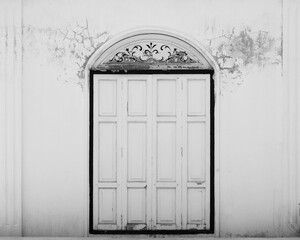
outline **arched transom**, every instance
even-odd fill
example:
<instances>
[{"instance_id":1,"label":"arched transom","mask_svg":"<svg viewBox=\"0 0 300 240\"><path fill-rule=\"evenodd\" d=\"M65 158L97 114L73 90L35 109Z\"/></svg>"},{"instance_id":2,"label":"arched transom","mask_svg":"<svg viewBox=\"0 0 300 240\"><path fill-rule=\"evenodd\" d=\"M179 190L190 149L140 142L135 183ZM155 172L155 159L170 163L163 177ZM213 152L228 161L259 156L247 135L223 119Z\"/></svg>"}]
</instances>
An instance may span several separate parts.
<instances>
[{"instance_id":1,"label":"arched transom","mask_svg":"<svg viewBox=\"0 0 300 240\"><path fill-rule=\"evenodd\" d=\"M133 36L116 42L105 49L103 51L92 67L95 70L145 70L149 69L154 70L166 69L170 70L175 69L213 69L201 53L186 41L173 37L160 34L140 34L142 35Z\"/></svg>"}]
</instances>

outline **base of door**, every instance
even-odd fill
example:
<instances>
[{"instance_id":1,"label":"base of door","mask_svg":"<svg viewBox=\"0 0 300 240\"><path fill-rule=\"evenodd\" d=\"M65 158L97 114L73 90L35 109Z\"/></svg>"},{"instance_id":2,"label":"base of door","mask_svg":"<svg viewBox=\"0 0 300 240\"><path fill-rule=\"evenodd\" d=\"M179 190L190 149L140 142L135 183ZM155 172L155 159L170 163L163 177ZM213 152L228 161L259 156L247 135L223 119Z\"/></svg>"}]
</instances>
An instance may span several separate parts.
<instances>
[{"instance_id":1,"label":"base of door","mask_svg":"<svg viewBox=\"0 0 300 240\"><path fill-rule=\"evenodd\" d=\"M170 235L174 234L178 235L179 234L186 235L190 234L194 235L201 234L201 237L214 237L214 231L212 230L195 230L191 229L189 230L142 230L138 231L136 230L132 231L128 230L90 230L90 232L89 236L93 236L93 235L97 236L99 234L105 234L109 235L114 234L122 235L122 234L126 235L130 234L134 235L143 234L149 235L164 234ZM206 235L208 236L203 236Z\"/></svg>"}]
</instances>

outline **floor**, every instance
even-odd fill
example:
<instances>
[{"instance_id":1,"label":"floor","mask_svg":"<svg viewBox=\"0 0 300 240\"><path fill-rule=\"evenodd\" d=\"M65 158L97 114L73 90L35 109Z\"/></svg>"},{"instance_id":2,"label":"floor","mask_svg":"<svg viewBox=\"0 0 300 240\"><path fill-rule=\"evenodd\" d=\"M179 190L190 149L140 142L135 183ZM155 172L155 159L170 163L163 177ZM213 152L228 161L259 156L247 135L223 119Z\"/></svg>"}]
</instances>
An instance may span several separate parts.
<instances>
[{"instance_id":1,"label":"floor","mask_svg":"<svg viewBox=\"0 0 300 240\"><path fill-rule=\"evenodd\" d=\"M201 236L201 237L193 235L177 236L179 235L101 235L103 236L89 237L90 238L102 240L109 240L120 239L129 240L129 239L142 240L154 239L156 240L163 239L182 240L191 239L212 240L216 238L210 237L206 238ZM0 240L86 240L87 238L65 237L12 237L0 237ZM264 240L268 239L281 240L285 239L292 240L299 240L300 238L300 237L294 237L290 238L284 237L286 238L247 238L247 240ZM240 240L245 238L219 238L222 240L222 239L231 240Z\"/></svg>"}]
</instances>

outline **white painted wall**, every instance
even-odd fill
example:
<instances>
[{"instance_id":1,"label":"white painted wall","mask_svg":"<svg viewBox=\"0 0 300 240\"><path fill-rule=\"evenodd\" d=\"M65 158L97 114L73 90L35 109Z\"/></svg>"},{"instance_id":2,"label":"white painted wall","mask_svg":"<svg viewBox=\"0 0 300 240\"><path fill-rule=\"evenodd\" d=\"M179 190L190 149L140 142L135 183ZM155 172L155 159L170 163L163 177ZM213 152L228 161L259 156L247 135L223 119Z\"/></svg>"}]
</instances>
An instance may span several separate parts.
<instances>
[{"instance_id":1,"label":"white painted wall","mask_svg":"<svg viewBox=\"0 0 300 240\"><path fill-rule=\"evenodd\" d=\"M55 67L33 58L24 62L23 115L23 182L23 236L82 236L84 232L85 210L85 193L86 174L81 170L85 168L84 141L83 127L84 111L83 93L80 87L73 84L66 84L59 82L55 79Z\"/></svg>"},{"instance_id":2,"label":"white painted wall","mask_svg":"<svg viewBox=\"0 0 300 240\"><path fill-rule=\"evenodd\" d=\"M22 154L22 77L22 32L21 5L19 0L14 0L10 1L4 0L0 2L0 236L19 236L21 233L21 178Z\"/></svg>"},{"instance_id":3,"label":"white painted wall","mask_svg":"<svg viewBox=\"0 0 300 240\"><path fill-rule=\"evenodd\" d=\"M132 28L152 25L176 30L197 39L219 59L217 52L221 43L226 41L222 34L230 34L234 28L238 32L249 26L253 32L266 31L274 38L276 43L264 56L271 58L261 66L254 60L248 64L240 63L241 75L237 78L224 69L221 73L220 120L220 196L220 235L224 237L235 236L267 236L296 235L295 231L288 229L287 218L288 203L294 204L291 211L295 214L297 201L284 200L285 186L289 186L286 167L286 138L287 130L285 126L286 102L286 83L282 73L282 65L274 62L281 59L280 53L275 54L277 44L281 44L282 24L282 1L276 0L261 1L237 0L224 1L220 0L193 0L188 2L176 0L154 1L129 0L125 1L68 0L56 1L23 0L23 122L22 205L22 235L27 236L83 236L87 233L88 207L86 136L86 99L85 92L81 87L84 77L73 74L83 67L87 57L93 52L83 49L80 43L74 51L84 55L76 57L70 49L67 39L63 40L62 34L73 28L77 31L76 22L84 27L87 18L90 31L93 35L107 31L111 36ZM232 56L239 58L238 54L234 52ZM284 1L292 6L296 3ZM209 46L209 38L213 42ZM99 41L106 39L105 35Z\"/></svg>"},{"instance_id":4,"label":"white painted wall","mask_svg":"<svg viewBox=\"0 0 300 240\"><path fill-rule=\"evenodd\" d=\"M220 145L221 149L220 168L221 194L220 192L221 230L221 236L266 236L280 234L280 221L282 220L280 208L281 204L280 200L281 194L281 173L280 168L283 155L282 126L283 107L282 100L282 79L280 76L280 70L272 66L262 72L252 73L247 76L243 85L239 87L235 93L221 97L221 141Z\"/></svg>"}]
</instances>

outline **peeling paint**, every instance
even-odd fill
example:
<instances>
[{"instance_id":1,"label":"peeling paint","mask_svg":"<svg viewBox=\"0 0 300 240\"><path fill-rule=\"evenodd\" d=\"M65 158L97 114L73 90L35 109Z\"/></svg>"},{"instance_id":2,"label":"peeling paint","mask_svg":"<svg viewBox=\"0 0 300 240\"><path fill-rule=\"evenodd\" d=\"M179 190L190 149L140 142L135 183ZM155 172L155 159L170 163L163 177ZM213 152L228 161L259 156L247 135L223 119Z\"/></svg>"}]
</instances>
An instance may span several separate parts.
<instances>
[{"instance_id":1,"label":"peeling paint","mask_svg":"<svg viewBox=\"0 0 300 240\"><path fill-rule=\"evenodd\" d=\"M147 230L147 228L146 224L127 224L125 227L126 230L132 230L136 231Z\"/></svg>"},{"instance_id":2,"label":"peeling paint","mask_svg":"<svg viewBox=\"0 0 300 240\"><path fill-rule=\"evenodd\" d=\"M247 232L244 234L237 234L236 237L246 238L253 237L257 238L259 237L264 238L269 236L269 235L268 231L264 231L258 232L252 231L254 232Z\"/></svg>"},{"instance_id":3,"label":"peeling paint","mask_svg":"<svg viewBox=\"0 0 300 240\"><path fill-rule=\"evenodd\" d=\"M67 29L38 29L30 25L23 28L25 43L25 47L28 52L37 56L42 55L47 57L49 63L57 65L60 70L57 75L58 80L66 82L74 82L83 87L84 83L85 67L90 57L109 37L108 33L104 31L105 32L90 33L88 22L87 19L84 26L77 23L75 27L70 25Z\"/></svg>"},{"instance_id":4,"label":"peeling paint","mask_svg":"<svg viewBox=\"0 0 300 240\"><path fill-rule=\"evenodd\" d=\"M249 26L236 27L227 33L223 31L222 35L213 37L208 39L205 46L209 50L220 66L221 92L232 91L244 82L244 75L253 70L253 66L257 70L262 70L268 65L276 64L280 65L282 56L281 49L281 38L276 39L272 37L270 33L266 31L255 31L254 33ZM89 29L88 19L83 25L77 23L64 29L52 29L48 28L42 29L38 29L31 26L25 26L23 31L25 36L25 48L36 53L36 55L48 53L48 59L49 63L57 65L60 70L57 74L57 79L66 82L76 82L83 88L85 76L85 67L92 54L105 42L109 39L109 34L105 31L100 31L92 33ZM182 67L174 65L167 66L155 65L148 68L155 69L164 67L167 69L177 69ZM125 69L140 69L144 70L145 66L131 65ZM119 66L109 65L109 69L120 68ZM185 66L186 70L194 66Z\"/></svg>"},{"instance_id":5,"label":"peeling paint","mask_svg":"<svg viewBox=\"0 0 300 240\"><path fill-rule=\"evenodd\" d=\"M261 70L268 65L275 64L280 65L282 60L281 45L281 38L275 39L269 32L260 30L253 32L249 26L245 26L243 27L237 27L226 33L223 31L222 35L207 39L207 47L218 63L221 70L221 90L228 89L229 87L240 86L243 82L243 76L247 74L254 66Z\"/></svg>"}]
</instances>

